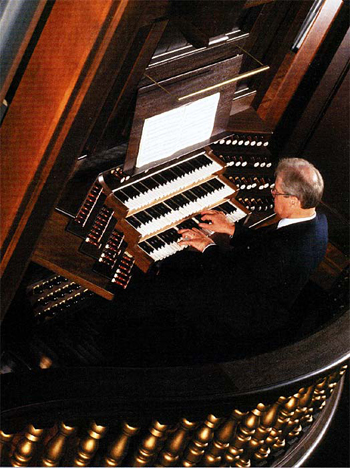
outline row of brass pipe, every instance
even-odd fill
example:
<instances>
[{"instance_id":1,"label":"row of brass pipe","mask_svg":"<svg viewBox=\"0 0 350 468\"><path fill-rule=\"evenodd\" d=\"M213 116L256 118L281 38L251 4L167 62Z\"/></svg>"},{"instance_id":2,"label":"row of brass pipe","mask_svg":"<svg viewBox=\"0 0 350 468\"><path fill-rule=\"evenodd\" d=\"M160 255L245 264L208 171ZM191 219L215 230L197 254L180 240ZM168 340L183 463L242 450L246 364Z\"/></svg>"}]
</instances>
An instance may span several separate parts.
<instances>
[{"instance_id":1,"label":"row of brass pipe","mask_svg":"<svg viewBox=\"0 0 350 468\"><path fill-rule=\"evenodd\" d=\"M170 426L154 420L148 429L142 428L122 422L118 434L110 445L105 455L100 455L97 459L99 466L119 466L126 461L128 466L224 466L245 467L256 466L275 452L285 449L287 441L301 435L304 426L312 424L315 414L322 410L346 369L346 365L307 387L300 388L298 392L289 396L280 396L275 403L268 405L261 403L247 413L235 408L228 417L219 418L210 413L204 421L191 421L183 417L176 425ZM58 466L64 461L64 466L88 466L94 459L98 451L100 442L108 432L109 428L91 421L84 435L78 437L78 428L59 422L50 431L29 425L23 433L10 435L0 430L0 439L2 466L14 466L23 467L31 465L37 459L37 466L51 467ZM135 439L136 434L140 436L139 440ZM132 451L129 446L133 440Z\"/></svg>"}]
</instances>

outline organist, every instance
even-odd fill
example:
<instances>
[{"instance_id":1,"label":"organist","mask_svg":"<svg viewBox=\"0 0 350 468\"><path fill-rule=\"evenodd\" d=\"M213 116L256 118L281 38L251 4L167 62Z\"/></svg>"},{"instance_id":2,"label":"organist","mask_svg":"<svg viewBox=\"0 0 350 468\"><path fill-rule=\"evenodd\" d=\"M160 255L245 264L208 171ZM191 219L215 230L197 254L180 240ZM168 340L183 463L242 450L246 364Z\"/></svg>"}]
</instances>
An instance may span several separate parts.
<instances>
[{"instance_id":1,"label":"organist","mask_svg":"<svg viewBox=\"0 0 350 468\"><path fill-rule=\"evenodd\" d=\"M255 340L288 326L291 307L312 272L324 257L327 245L327 221L324 215L316 212L316 207L321 199L323 191L323 180L318 170L306 160L294 158L281 160L276 171L276 183L272 193L275 200L275 211L280 219L275 229L265 228L253 230L228 222L224 214L213 210L204 210L199 228L180 230L181 238L178 244L192 247L163 261L156 275L150 276L146 283L135 283L127 290L124 298L119 298L118 307L120 314L123 307L130 321L128 334L123 331L123 339L129 339L136 331L142 338L140 344L150 332L143 333L144 326L149 323L156 331L160 322L171 332L180 336L185 328L189 334L184 335L192 351L199 353L232 350L234 344L249 339ZM207 234L207 229L230 237L229 248L219 247ZM121 344L120 336L113 341ZM183 331L178 331L180 325Z\"/></svg>"}]
</instances>

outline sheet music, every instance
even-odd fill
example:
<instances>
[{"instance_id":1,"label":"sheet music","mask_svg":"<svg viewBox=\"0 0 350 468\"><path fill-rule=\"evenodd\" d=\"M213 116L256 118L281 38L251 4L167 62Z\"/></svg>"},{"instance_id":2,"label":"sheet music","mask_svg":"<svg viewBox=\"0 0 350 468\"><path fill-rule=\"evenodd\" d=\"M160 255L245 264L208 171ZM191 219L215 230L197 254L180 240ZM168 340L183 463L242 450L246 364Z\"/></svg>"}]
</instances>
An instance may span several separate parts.
<instances>
[{"instance_id":1,"label":"sheet music","mask_svg":"<svg viewBox=\"0 0 350 468\"><path fill-rule=\"evenodd\" d=\"M216 113L220 96L220 92L155 116L145 120L143 128L136 166L138 168L150 163L158 161L168 157L184 148L188 147L206 140L210 138L214 125Z\"/></svg>"}]
</instances>

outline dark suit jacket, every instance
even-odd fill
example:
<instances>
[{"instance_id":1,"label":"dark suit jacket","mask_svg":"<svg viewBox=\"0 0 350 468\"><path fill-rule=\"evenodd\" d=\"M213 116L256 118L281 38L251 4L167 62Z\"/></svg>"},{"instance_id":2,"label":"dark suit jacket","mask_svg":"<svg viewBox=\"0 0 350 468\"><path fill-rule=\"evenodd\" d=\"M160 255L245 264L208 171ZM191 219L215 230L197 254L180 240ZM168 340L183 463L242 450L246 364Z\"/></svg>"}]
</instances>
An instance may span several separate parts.
<instances>
[{"instance_id":1,"label":"dark suit jacket","mask_svg":"<svg viewBox=\"0 0 350 468\"><path fill-rule=\"evenodd\" d=\"M271 232L263 228L259 230L250 230L238 225L231 241L232 250L228 252L216 246L208 248L204 253L202 261L206 274L214 278L216 300L220 300L218 294L224 298L219 307L218 317L229 327L235 330L241 329L242 325L256 331L278 328L286 323L289 318L289 311L293 303L304 286L313 270L319 265L326 252L328 237L327 221L325 216L318 214L313 220L290 225Z\"/></svg>"},{"instance_id":2,"label":"dark suit jacket","mask_svg":"<svg viewBox=\"0 0 350 468\"><path fill-rule=\"evenodd\" d=\"M325 255L328 238L326 216L318 214L313 220L287 226L269 233L265 229L251 230L238 224L229 251L216 245L208 248L202 253L184 251L170 259L156 279L152 279L132 296L139 301L138 307L144 310L146 314L157 310L172 309L185 316L196 314L201 321L211 321L211 327L229 330L239 334L248 330L255 331L277 328L286 322L288 311L311 274Z\"/></svg>"},{"instance_id":3,"label":"dark suit jacket","mask_svg":"<svg viewBox=\"0 0 350 468\"><path fill-rule=\"evenodd\" d=\"M208 247L203 254L196 252L184 252L172 258L160 276L146 285L145 291L140 295L143 305L151 310L167 308L190 314L196 309L201 316L212 316L216 322L237 332L248 328L256 330L278 327L286 318L286 313L307 281L311 273L318 265L325 255L328 238L326 216L318 214L313 220L290 225L271 232L264 229L252 230L238 224L229 250L216 246Z\"/></svg>"},{"instance_id":4,"label":"dark suit jacket","mask_svg":"<svg viewBox=\"0 0 350 468\"><path fill-rule=\"evenodd\" d=\"M139 328L138 346L149 351L140 352L141 357L154 348L158 338L165 337L165 343L161 341L159 355L165 355L167 347L187 353L186 345L189 353L200 358L226 355L242 348L241 343L247 344L253 336L253 346L270 336L274 339L277 331L290 323L290 308L312 272L325 255L328 239L326 217L318 214L314 220L295 224L268 233L266 229L250 230L238 224L229 249L222 248L217 245L207 248L203 254L196 251L183 251L164 262L159 275L137 281L128 288L124 304L118 299L116 315L121 317L123 308L131 323L125 328L133 333ZM184 333L184 338L171 347L168 342ZM152 330L149 349L145 344Z\"/></svg>"}]
</instances>

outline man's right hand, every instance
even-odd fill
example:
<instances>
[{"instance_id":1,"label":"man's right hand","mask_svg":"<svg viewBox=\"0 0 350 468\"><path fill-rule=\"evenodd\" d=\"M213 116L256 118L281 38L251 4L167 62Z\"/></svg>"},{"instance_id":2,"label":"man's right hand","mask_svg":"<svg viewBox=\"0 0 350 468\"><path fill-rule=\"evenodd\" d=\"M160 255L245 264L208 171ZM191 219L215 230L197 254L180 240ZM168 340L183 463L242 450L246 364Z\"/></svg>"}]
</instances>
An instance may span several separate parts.
<instances>
[{"instance_id":1,"label":"man's right hand","mask_svg":"<svg viewBox=\"0 0 350 468\"><path fill-rule=\"evenodd\" d=\"M228 221L224 213L219 211L213 210L205 210L201 212L202 221L206 221L206 223L203 222L199 223L199 227L213 231L218 233L222 233L230 235L233 235L235 230L235 225Z\"/></svg>"}]
</instances>

